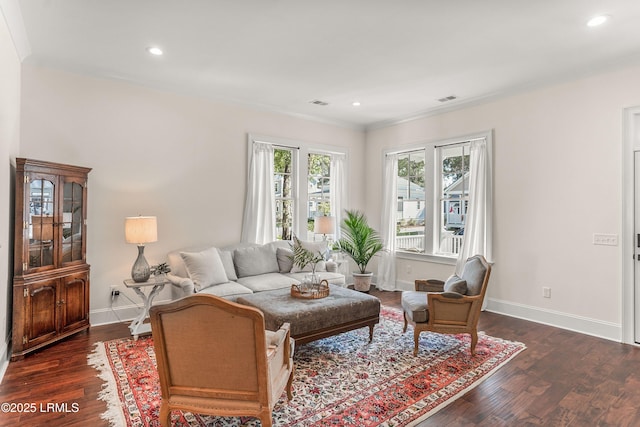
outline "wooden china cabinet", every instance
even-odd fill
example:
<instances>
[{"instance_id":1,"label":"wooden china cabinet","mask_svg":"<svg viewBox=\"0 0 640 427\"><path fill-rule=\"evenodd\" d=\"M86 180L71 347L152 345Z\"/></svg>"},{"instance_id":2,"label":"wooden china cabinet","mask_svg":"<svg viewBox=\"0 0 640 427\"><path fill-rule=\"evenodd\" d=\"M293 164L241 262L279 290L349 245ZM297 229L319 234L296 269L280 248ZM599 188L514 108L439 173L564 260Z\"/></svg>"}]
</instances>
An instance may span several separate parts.
<instances>
[{"instance_id":1,"label":"wooden china cabinet","mask_svg":"<svg viewBox=\"0 0 640 427\"><path fill-rule=\"evenodd\" d=\"M87 179L90 168L67 165L22 158L16 158L13 303L12 360L16 360L33 351L89 327L89 277L90 267L86 262Z\"/></svg>"}]
</instances>

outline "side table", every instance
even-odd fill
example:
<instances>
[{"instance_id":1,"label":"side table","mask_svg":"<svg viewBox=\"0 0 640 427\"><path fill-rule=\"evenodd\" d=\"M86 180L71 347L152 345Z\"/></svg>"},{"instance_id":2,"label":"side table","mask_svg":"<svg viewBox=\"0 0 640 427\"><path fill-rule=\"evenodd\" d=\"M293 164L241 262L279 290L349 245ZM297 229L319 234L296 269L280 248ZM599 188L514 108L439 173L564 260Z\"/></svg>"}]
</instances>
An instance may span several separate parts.
<instances>
[{"instance_id":1,"label":"side table","mask_svg":"<svg viewBox=\"0 0 640 427\"><path fill-rule=\"evenodd\" d=\"M135 293L139 295L144 304L144 308L138 317L133 320L130 325L129 328L135 340L137 340L139 335L151 333L151 325L143 321L148 317L150 308L154 299L157 295L169 281L164 277L161 278L155 277L145 282L136 282L131 279L124 280L124 285L128 288L133 289ZM152 287L149 293L146 295L142 289L148 287Z\"/></svg>"}]
</instances>

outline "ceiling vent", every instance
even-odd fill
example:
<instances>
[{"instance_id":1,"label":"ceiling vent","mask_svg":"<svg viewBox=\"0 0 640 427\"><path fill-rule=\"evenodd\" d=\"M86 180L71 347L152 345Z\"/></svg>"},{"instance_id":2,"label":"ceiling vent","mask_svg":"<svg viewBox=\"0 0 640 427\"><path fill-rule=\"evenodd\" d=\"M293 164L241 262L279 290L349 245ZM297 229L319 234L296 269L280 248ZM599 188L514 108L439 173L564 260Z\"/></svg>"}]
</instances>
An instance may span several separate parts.
<instances>
[{"instance_id":1,"label":"ceiling vent","mask_svg":"<svg viewBox=\"0 0 640 427\"><path fill-rule=\"evenodd\" d=\"M452 95L438 99L439 102L446 102L451 101L457 99L457 97L453 95Z\"/></svg>"},{"instance_id":2,"label":"ceiling vent","mask_svg":"<svg viewBox=\"0 0 640 427\"><path fill-rule=\"evenodd\" d=\"M325 106L329 105L328 102L326 102L316 99L315 99L311 101L308 101L312 104L321 106Z\"/></svg>"}]
</instances>

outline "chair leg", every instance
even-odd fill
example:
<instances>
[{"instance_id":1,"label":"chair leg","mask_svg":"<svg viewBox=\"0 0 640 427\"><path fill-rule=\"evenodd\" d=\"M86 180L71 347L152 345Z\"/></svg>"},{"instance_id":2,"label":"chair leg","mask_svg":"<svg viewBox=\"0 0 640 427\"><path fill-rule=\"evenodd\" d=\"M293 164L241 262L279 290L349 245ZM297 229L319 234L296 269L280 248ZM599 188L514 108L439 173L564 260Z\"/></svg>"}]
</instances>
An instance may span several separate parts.
<instances>
[{"instance_id":1,"label":"chair leg","mask_svg":"<svg viewBox=\"0 0 640 427\"><path fill-rule=\"evenodd\" d=\"M414 328L414 350L413 355L416 356L417 356L418 352L418 346L419 340L420 330L415 327Z\"/></svg>"},{"instance_id":2,"label":"chair leg","mask_svg":"<svg viewBox=\"0 0 640 427\"><path fill-rule=\"evenodd\" d=\"M477 331L473 331L470 333L471 337L471 348L470 348L472 357L474 354L475 356L475 348L478 341L478 338Z\"/></svg>"},{"instance_id":3,"label":"chair leg","mask_svg":"<svg viewBox=\"0 0 640 427\"><path fill-rule=\"evenodd\" d=\"M272 414L270 411L267 415L267 413L262 413L259 418L260 418L261 424L264 427L272 427L273 420L272 419Z\"/></svg>"},{"instance_id":4,"label":"chair leg","mask_svg":"<svg viewBox=\"0 0 640 427\"><path fill-rule=\"evenodd\" d=\"M405 333L407 329L408 323L406 312L403 311L404 322L403 333Z\"/></svg>"},{"instance_id":5,"label":"chair leg","mask_svg":"<svg viewBox=\"0 0 640 427\"><path fill-rule=\"evenodd\" d=\"M292 384L295 370L295 366L291 368L293 369L292 370L287 382L286 389L288 401L291 401L293 397L292 394Z\"/></svg>"},{"instance_id":6,"label":"chair leg","mask_svg":"<svg viewBox=\"0 0 640 427\"><path fill-rule=\"evenodd\" d=\"M160 424L161 422L162 427L170 427L171 425L171 421L170 417L171 415L171 411L168 404L167 404L163 401L161 404L159 418Z\"/></svg>"}]
</instances>

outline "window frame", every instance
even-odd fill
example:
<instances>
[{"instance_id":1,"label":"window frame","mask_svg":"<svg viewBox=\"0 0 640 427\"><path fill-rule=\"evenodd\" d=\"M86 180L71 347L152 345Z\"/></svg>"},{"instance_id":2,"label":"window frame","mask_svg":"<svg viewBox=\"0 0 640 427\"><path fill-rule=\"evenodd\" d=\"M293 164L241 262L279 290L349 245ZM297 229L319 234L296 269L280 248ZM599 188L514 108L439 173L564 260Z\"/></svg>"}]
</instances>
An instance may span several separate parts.
<instances>
[{"instance_id":1,"label":"window frame","mask_svg":"<svg viewBox=\"0 0 640 427\"><path fill-rule=\"evenodd\" d=\"M298 151L297 147L292 147L274 144L274 156L276 150L285 151L289 151L291 154L291 170L289 174L291 181L291 193L289 197L279 196L275 195L275 202L274 213L277 213L278 200L284 203L286 201L291 201L292 208L291 227L292 233L295 233L295 225L297 210L299 206L296 200L296 198L298 183L296 177L296 171L298 168ZM274 184L278 185L275 176L282 174L277 172L274 164ZM276 216L276 239L278 238L277 215Z\"/></svg>"},{"instance_id":2,"label":"window frame","mask_svg":"<svg viewBox=\"0 0 640 427\"><path fill-rule=\"evenodd\" d=\"M332 155L336 154L314 149L309 149L306 156L307 173L306 180L306 188L307 192L306 201L307 212L305 226L308 225L310 206L312 201L308 192L308 183L310 178L315 177L319 177L323 180L327 178L327 182L330 183L331 175L331 171ZM312 175L310 172L308 167L309 163L309 159L311 155L324 156L329 158L328 170L329 174L326 178L324 175ZM331 204L331 190L330 186L328 191L321 190L320 203L324 203ZM306 240L312 240L317 240L316 235L311 231L305 229L307 234L303 236ZM313 237L310 239L309 234Z\"/></svg>"},{"instance_id":3,"label":"window frame","mask_svg":"<svg viewBox=\"0 0 640 427\"><path fill-rule=\"evenodd\" d=\"M346 189L350 188L349 181L349 148L312 143L305 141L296 140L249 133L247 136L247 169L250 165L252 152L252 146L254 142L260 142L270 144L276 149L292 149L292 165L293 169L292 174L292 186L293 208L294 211L292 227L294 235L306 238L308 206L306 206L309 200L307 187L308 175L308 156L310 153L327 155L343 155L346 157L345 162L345 171ZM345 194L345 199L348 200L349 195Z\"/></svg>"},{"instance_id":4,"label":"window frame","mask_svg":"<svg viewBox=\"0 0 640 427\"><path fill-rule=\"evenodd\" d=\"M425 154L425 210L425 232L424 253L410 252L396 249L396 257L402 259L426 261L451 265L455 265L458 256L438 253L435 249L440 246L440 226L442 218L442 213L440 207L440 199L442 192L441 150L438 149L479 139L486 139L487 143L489 162L493 164L493 142L492 131L490 130L446 139L440 139L412 144L385 150L382 157L383 165L385 157L390 154L402 154L422 150ZM396 224L392 224L394 231Z\"/></svg>"}]
</instances>

